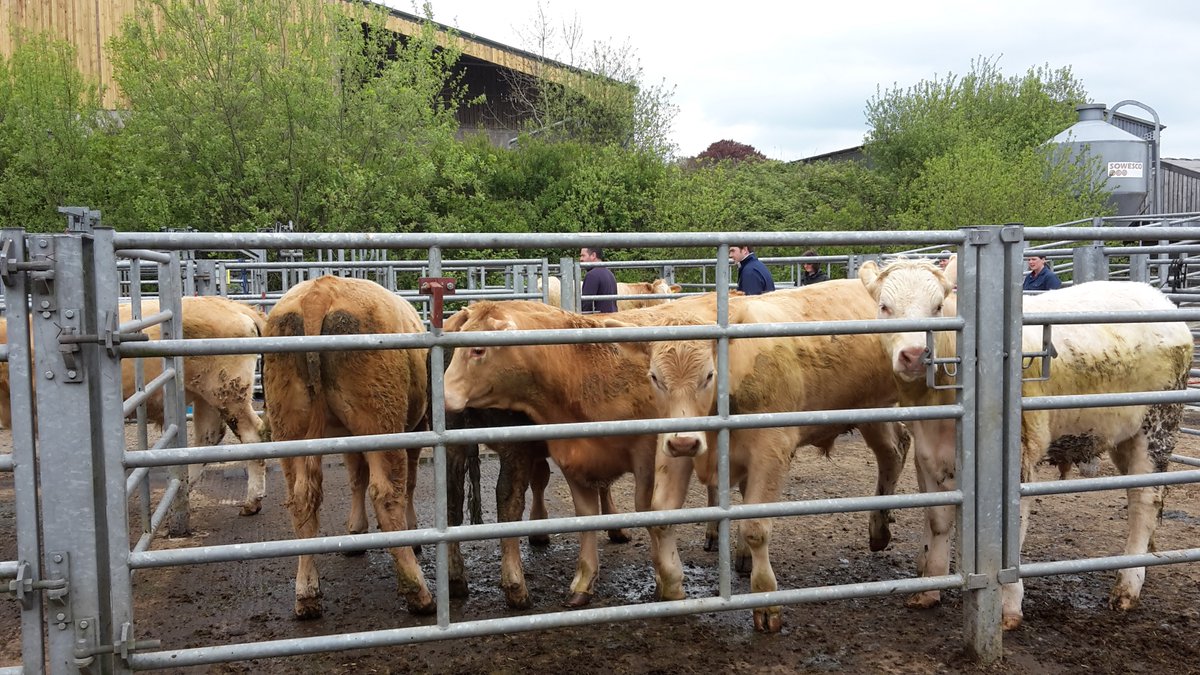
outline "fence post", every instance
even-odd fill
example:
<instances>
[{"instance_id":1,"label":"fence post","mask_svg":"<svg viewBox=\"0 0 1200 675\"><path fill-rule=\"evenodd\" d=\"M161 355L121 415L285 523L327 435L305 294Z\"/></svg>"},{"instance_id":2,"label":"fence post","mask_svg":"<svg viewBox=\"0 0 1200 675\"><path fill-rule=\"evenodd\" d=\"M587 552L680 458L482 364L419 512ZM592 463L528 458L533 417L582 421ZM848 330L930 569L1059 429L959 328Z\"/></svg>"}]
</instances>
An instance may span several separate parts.
<instances>
[{"instance_id":1,"label":"fence post","mask_svg":"<svg viewBox=\"0 0 1200 675\"><path fill-rule=\"evenodd\" d=\"M1072 280L1074 284L1098 280L1106 280L1108 276L1108 269L1102 243L1089 243L1081 246L1073 250L1073 273Z\"/></svg>"}]
</instances>

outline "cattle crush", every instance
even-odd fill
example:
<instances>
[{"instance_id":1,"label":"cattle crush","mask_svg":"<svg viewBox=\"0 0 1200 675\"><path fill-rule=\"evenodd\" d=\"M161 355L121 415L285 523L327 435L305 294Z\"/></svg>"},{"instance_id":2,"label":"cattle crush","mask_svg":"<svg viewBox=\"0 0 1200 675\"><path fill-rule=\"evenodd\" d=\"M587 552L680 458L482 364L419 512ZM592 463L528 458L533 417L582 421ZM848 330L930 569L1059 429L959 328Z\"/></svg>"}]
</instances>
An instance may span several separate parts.
<instances>
[{"instance_id":1,"label":"cattle crush","mask_svg":"<svg viewBox=\"0 0 1200 675\"><path fill-rule=\"evenodd\" d=\"M565 307L578 307L579 264L520 258L479 264L448 255L483 248L579 248L579 235L299 234L124 233L101 227L80 211L66 234L48 235L5 229L0 270L5 292L13 452L0 457L0 471L11 472L17 535L13 560L0 560L0 577L19 607L21 663L0 665L0 673L127 672L420 643L717 612L745 615L740 628L751 634L750 609L951 589L962 594L962 642L974 657L990 663L1002 655L1001 586L1019 579L1200 561L1200 549L1193 545L1147 553L1037 562L1020 560L1020 501L1061 493L1200 483L1197 469L1051 482L1020 481L1020 411L1200 402L1195 389L1022 398L1021 365L1053 358L1053 328L1041 354L1022 350L1020 326L1108 322L1200 321L1187 280L1187 257L1199 249L1200 221L1193 217L1134 228L1120 221L1048 228L982 227L945 232L749 233L588 235L587 243L613 248L686 247L713 250L714 258L663 262L661 267L707 267L687 292L717 290L715 325L594 327L585 330L445 332L432 295L418 293L416 279L454 279L456 293L444 297L447 317L467 300L544 299L535 280L560 275ZM181 371L187 356L420 348L441 364L449 349L544 344L680 340L716 340L717 415L700 418L633 419L545 425L447 429L441 368L429 369L430 429L377 436L189 447ZM702 430L716 433L717 485L728 486L730 435L736 429L955 419L959 457L953 490L737 505L725 486L712 506L451 526L448 446L469 443L497 444L568 438L646 435ZM249 633L242 639L186 647L161 641L138 617L140 570L257 560L421 544L431 566L436 615L390 628L262 640ZM652 527L718 521L712 591L679 600L634 602L479 619L452 620L452 544L521 536ZM179 547L166 545L156 535L189 531L189 464L337 454L399 448L432 448L431 463L420 470L431 518L414 529L301 539L283 531L261 541ZM955 331L959 354L952 363L928 363L955 372L953 403L935 406L739 413L730 409L729 343L740 338L897 333ZM954 251L957 255L958 316L928 319L733 324L729 317L729 266L720 265L733 241L764 248L850 246L863 253L835 261L854 279L858 267L884 250ZM957 506L956 565L948 575L917 577L911 569L889 578L828 585L784 586L766 593L737 592L736 524L746 519ZM288 285L324 273L372 277L414 304L433 327L427 333L184 340L179 318L184 295L216 291L269 308ZM1035 248L1058 257L1077 283L1104 278L1146 281L1168 292L1182 310L1022 315L1020 283L1025 252ZM161 387L164 395L163 435L128 448L126 416L136 409L121 392L121 358L168 358L165 375L140 388ZM192 257L192 251L288 251L288 261L235 263L219 268ZM328 251L424 251L420 262L332 259ZM121 324L116 308L146 293L158 299L160 312ZM146 342L142 331L159 321L164 339ZM404 614L390 579L379 586L395 601L394 615ZM237 289L224 268L247 270ZM1179 454L1177 463L1195 468L1200 461ZM648 553L644 576L654 580ZM776 271L799 262L780 259ZM495 583L475 576L475 587Z\"/></svg>"}]
</instances>

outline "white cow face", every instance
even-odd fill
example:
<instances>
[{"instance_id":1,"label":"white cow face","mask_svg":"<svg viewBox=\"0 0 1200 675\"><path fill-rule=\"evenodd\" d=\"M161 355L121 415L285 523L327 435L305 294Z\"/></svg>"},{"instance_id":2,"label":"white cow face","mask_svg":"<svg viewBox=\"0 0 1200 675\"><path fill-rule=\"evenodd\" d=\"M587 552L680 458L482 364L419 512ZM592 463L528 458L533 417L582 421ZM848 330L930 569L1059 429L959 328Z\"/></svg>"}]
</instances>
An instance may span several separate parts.
<instances>
[{"instance_id":1,"label":"white cow face","mask_svg":"<svg viewBox=\"0 0 1200 675\"><path fill-rule=\"evenodd\" d=\"M665 417L700 417L710 415L716 406L715 341L653 342L650 354L649 378L657 401L659 414ZM659 440L659 450L673 457L699 456L707 451L706 433L700 431L661 433Z\"/></svg>"},{"instance_id":2,"label":"white cow face","mask_svg":"<svg viewBox=\"0 0 1200 675\"><path fill-rule=\"evenodd\" d=\"M505 393L511 372L522 372L522 367L513 361L521 356L520 348L502 347L463 347L456 350L445 372L444 387L446 412L460 412L468 407L481 408L510 408L511 402ZM460 311L445 323L446 331L487 331L514 330L518 327L513 321L487 316L472 316L474 308L469 308Z\"/></svg>"},{"instance_id":3,"label":"white cow face","mask_svg":"<svg viewBox=\"0 0 1200 675\"><path fill-rule=\"evenodd\" d=\"M954 289L956 282L956 260L953 256L944 271L927 260L897 260L881 270L871 261L860 267L859 276L878 305L878 317L882 319L918 319L942 316L943 306ZM894 372L900 379L911 382L923 380L925 376L925 364L926 338L923 332L881 334L881 341L890 355Z\"/></svg>"}]
</instances>

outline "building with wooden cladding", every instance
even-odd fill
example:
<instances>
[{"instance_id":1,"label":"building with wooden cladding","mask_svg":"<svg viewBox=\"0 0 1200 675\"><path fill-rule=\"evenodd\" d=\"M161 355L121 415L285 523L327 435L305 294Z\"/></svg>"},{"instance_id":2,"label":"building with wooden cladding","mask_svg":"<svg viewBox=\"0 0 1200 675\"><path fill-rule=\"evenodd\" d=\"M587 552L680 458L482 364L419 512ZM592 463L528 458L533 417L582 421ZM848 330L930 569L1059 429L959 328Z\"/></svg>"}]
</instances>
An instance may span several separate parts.
<instances>
[{"instance_id":1,"label":"building with wooden cladding","mask_svg":"<svg viewBox=\"0 0 1200 675\"><path fill-rule=\"evenodd\" d=\"M560 82L573 75L586 73L561 63L435 22L443 44L453 39L462 53L459 63L470 98L485 95L486 103L459 109L461 133L480 131L488 134L494 144L503 145L515 138L523 121L522 113L512 100L513 83L523 78L543 78ZM138 0L0 0L0 56L9 57L13 52L21 31L44 32L71 43L77 51L77 67L85 77L99 82L105 90L104 106L112 110L123 106L113 76L113 65L104 45L120 31L123 20L134 12ZM424 17L387 8L386 27L402 38L420 33ZM352 6L372 4L347 0L330 0Z\"/></svg>"}]
</instances>

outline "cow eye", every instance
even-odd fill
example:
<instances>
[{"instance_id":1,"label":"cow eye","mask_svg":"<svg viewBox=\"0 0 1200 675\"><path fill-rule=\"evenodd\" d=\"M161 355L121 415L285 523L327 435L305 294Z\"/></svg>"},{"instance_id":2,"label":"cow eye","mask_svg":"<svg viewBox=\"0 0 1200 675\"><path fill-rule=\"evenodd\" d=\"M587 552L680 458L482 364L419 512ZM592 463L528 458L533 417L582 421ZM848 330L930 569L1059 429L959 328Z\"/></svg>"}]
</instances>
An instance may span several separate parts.
<instances>
[{"instance_id":1,"label":"cow eye","mask_svg":"<svg viewBox=\"0 0 1200 675\"><path fill-rule=\"evenodd\" d=\"M469 351L469 355L473 358L479 358L483 356L486 352L486 348L482 347L471 347Z\"/></svg>"},{"instance_id":2,"label":"cow eye","mask_svg":"<svg viewBox=\"0 0 1200 675\"><path fill-rule=\"evenodd\" d=\"M715 371L710 370L707 374L705 380L704 385L707 386L713 382L715 375Z\"/></svg>"},{"instance_id":3,"label":"cow eye","mask_svg":"<svg viewBox=\"0 0 1200 675\"><path fill-rule=\"evenodd\" d=\"M879 313L884 316L889 315L891 311L888 305L881 303L879 307Z\"/></svg>"},{"instance_id":4,"label":"cow eye","mask_svg":"<svg viewBox=\"0 0 1200 675\"><path fill-rule=\"evenodd\" d=\"M650 379L654 386L660 390L665 391L665 388L657 376L655 372L651 371L650 370L649 375Z\"/></svg>"},{"instance_id":5,"label":"cow eye","mask_svg":"<svg viewBox=\"0 0 1200 675\"><path fill-rule=\"evenodd\" d=\"M941 315L941 314L943 310L943 304L939 304L934 311L935 315Z\"/></svg>"}]
</instances>

